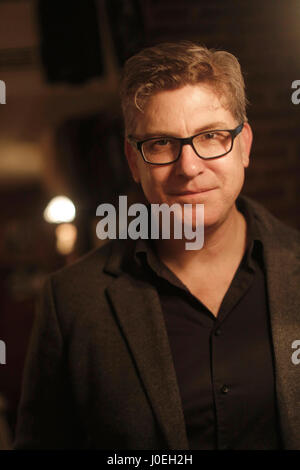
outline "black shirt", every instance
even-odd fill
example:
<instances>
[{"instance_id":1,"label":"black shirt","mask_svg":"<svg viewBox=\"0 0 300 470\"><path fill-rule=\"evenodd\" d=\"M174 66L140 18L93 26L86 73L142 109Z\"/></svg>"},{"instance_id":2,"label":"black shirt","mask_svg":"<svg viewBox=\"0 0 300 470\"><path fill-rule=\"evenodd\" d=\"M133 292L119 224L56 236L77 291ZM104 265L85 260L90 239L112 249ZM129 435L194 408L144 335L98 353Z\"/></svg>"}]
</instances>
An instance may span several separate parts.
<instances>
[{"instance_id":1,"label":"black shirt","mask_svg":"<svg viewBox=\"0 0 300 470\"><path fill-rule=\"evenodd\" d=\"M181 397L190 449L281 449L281 440L277 414L273 351L270 327L266 284L265 279L262 243L258 236L253 215L246 212L238 200L237 205L247 221L247 249L220 307L217 318L189 290L168 267L161 262L151 241L139 240L136 246L136 261L143 266L150 282L156 287L160 300L167 330Z\"/></svg>"}]
</instances>

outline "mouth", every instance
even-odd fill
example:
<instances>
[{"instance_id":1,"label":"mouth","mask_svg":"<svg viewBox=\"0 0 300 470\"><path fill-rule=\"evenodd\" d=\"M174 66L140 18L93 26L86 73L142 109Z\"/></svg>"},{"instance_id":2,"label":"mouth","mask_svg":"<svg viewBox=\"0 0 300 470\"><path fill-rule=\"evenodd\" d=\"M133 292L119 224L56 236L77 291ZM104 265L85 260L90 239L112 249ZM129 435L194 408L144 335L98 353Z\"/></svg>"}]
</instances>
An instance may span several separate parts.
<instances>
[{"instance_id":1,"label":"mouth","mask_svg":"<svg viewBox=\"0 0 300 470\"><path fill-rule=\"evenodd\" d=\"M215 190L217 188L204 188L194 191L185 191L174 193L172 193L172 195L177 197L182 196L196 196L201 194L202 195L211 191Z\"/></svg>"}]
</instances>

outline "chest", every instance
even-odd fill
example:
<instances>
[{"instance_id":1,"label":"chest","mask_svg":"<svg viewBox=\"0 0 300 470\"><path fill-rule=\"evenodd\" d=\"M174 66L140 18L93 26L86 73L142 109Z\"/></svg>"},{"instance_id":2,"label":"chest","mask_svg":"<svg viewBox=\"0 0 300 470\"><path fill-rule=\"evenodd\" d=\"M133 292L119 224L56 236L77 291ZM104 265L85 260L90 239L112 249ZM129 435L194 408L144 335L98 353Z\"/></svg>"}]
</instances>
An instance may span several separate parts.
<instances>
[{"instance_id":1,"label":"chest","mask_svg":"<svg viewBox=\"0 0 300 470\"><path fill-rule=\"evenodd\" d=\"M229 276L222 279L215 280L211 280L211 282L200 280L202 281L192 280L190 279L182 280L192 294L208 308L215 317L217 317L218 313L224 297L229 288L232 281L233 276Z\"/></svg>"},{"instance_id":2,"label":"chest","mask_svg":"<svg viewBox=\"0 0 300 470\"><path fill-rule=\"evenodd\" d=\"M224 266L217 268L210 267L212 268L206 270L198 269L191 270L188 272L175 272L176 275L196 298L208 308L216 318L224 297L228 290L236 274L238 267L238 263L234 263L231 265Z\"/></svg>"}]
</instances>

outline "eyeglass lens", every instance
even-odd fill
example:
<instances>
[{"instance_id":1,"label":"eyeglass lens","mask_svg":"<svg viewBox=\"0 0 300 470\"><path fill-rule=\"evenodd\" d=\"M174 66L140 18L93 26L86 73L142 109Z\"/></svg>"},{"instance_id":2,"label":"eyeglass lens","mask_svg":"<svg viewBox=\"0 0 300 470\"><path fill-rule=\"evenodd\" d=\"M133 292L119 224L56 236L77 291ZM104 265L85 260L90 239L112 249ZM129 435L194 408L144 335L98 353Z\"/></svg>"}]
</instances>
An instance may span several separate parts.
<instances>
[{"instance_id":1,"label":"eyeglass lens","mask_svg":"<svg viewBox=\"0 0 300 470\"><path fill-rule=\"evenodd\" d=\"M216 131L201 134L194 137L193 142L194 149L198 155L204 158L214 158L223 155L231 150L232 142L232 137L230 132L226 131ZM143 143L142 150L145 158L152 163L164 163L171 162L177 159L179 155L181 147L181 143L179 139L168 137L164 138L152 139Z\"/></svg>"}]
</instances>

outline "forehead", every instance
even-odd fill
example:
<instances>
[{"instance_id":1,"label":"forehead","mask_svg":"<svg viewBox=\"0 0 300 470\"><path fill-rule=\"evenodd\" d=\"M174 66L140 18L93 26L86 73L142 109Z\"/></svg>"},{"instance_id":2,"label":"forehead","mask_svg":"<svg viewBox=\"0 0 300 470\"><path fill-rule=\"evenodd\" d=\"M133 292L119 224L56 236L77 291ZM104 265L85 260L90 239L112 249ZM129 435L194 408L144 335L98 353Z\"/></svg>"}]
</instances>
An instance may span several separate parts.
<instances>
[{"instance_id":1,"label":"forehead","mask_svg":"<svg viewBox=\"0 0 300 470\"><path fill-rule=\"evenodd\" d=\"M167 134L181 136L187 136L206 128L215 123L224 124L227 128L232 126L235 121L225 105L224 98L216 93L211 86L204 84L188 85L178 89L161 91L154 94L148 101L143 112L138 112L136 123L135 134L138 138L156 134Z\"/></svg>"}]
</instances>

